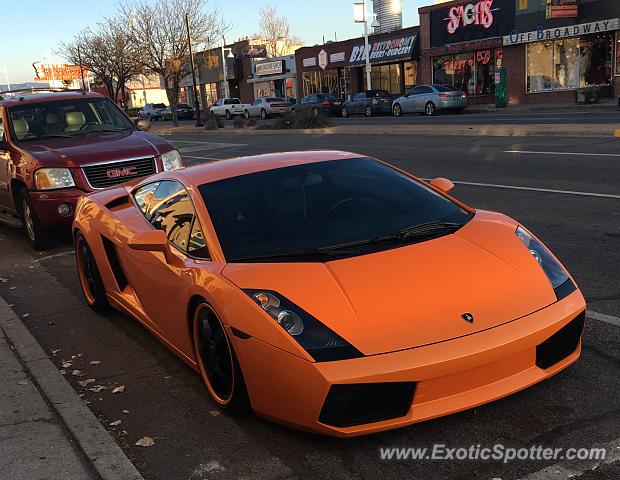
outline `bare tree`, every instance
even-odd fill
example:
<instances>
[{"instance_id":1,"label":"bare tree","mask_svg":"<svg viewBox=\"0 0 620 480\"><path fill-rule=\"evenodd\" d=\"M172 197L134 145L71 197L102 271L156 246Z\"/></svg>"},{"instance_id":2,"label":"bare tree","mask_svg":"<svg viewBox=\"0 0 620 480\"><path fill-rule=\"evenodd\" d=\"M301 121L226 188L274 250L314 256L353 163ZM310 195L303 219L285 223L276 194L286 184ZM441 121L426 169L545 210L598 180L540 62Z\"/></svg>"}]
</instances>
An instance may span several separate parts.
<instances>
[{"instance_id":1,"label":"bare tree","mask_svg":"<svg viewBox=\"0 0 620 480\"><path fill-rule=\"evenodd\" d=\"M265 43L268 55L271 57L277 57L287 54L292 46L300 44L301 40L297 37L291 35L289 22L287 18L283 16L279 16L276 7L270 4L267 4L259 10L259 33L255 36L262 39Z\"/></svg>"},{"instance_id":2,"label":"bare tree","mask_svg":"<svg viewBox=\"0 0 620 480\"><path fill-rule=\"evenodd\" d=\"M119 18L106 18L98 24L94 30L88 28L75 35L72 41L60 44L59 53L71 63L77 64L81 61L82 65L87 67L107 89L109 97L117 101L125 101L126 85L142 72L142 60L140 56L140 52L136 49Z\"/></svg>"},{"instance_id":3,"label":"bare tree","mask_svg":"<svg viewBox=\"0 0 620 480\"><path fill-rule=\"evenodd\" d=\"M191 74L188 37L184 16L188 15L193 46L195 52L208 49L221 40L228 27L218 9L214 8L207 11L208 0L135 0L120 4L120 14L127 26L132 42L141 53L143 64L146 70L162 77L172 112L174 126L178 126L177 108L181 80ZM198 66L206 55L194 55Z\"/></svg>"}]
</instances>

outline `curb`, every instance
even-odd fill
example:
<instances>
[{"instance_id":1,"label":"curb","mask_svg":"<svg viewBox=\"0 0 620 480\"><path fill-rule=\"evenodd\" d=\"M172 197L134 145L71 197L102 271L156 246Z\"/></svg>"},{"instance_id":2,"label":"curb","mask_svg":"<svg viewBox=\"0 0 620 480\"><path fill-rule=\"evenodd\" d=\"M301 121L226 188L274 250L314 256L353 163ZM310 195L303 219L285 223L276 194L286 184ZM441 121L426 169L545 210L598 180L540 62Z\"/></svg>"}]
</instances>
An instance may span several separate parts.
<instances>
[{"instance_id":1,"label":"curb","mask_svg":"<svg viewBox=\"0 0 620 480\"><path fill-rule=\"evenodd\" d=\"M538 136L553 137L599 137L604 138L620 136L619 124L595 124L591 125L575 124L559 124L555 125L541 124L520 124L504 125L490 124L476 125L458 124L456 125L358 125L344 126L340 125L322 129L292 130L266 130L222 128L216 131L207 131L183 126L175 128L152 128L152 133L159 135L188 134L202 135L215 134L219 132L226 134L249 135L293 135L297 134L314 135L331 135L336 134L347 135L413 135L436 136L478 136L501 137L534 137Z\"/></svg>"},{"instance_id":2,"label":"curb","mask_svg":"<svg viewBox=\"0 0 620 480\"><path fill-rule=\"evenodd\" d=\"M58 370L45 352L1 295L0 297L0 327L10 341L42 393L53 407L90 463L103 480L145 480L116 443Z\"/></svg>"}]
</instances>

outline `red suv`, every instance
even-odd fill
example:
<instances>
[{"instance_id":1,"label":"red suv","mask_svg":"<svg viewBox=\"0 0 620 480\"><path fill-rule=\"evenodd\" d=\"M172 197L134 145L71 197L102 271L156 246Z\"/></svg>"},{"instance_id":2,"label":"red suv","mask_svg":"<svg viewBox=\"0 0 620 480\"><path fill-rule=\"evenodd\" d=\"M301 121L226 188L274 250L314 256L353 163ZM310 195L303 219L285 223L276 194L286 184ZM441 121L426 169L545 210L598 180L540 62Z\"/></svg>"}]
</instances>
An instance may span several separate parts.
<instances>
[{"instance_id":1,"label":"red suv","mask_svg":"<svg viewBox=\"0 0 620 480\"><path fill-rule=\"evenodd\" d=\"M50 228L71 225L76 202L82 195L136 178L181 167L182 163L180 155L171 144L159 137L141 130L109 99L97 93L65 92L61 93L42 93L13 97L0 97L0 221L15 225L24 224L32 247L36 249L48 248L52 237Z\"/></svg>"}]
</instances>

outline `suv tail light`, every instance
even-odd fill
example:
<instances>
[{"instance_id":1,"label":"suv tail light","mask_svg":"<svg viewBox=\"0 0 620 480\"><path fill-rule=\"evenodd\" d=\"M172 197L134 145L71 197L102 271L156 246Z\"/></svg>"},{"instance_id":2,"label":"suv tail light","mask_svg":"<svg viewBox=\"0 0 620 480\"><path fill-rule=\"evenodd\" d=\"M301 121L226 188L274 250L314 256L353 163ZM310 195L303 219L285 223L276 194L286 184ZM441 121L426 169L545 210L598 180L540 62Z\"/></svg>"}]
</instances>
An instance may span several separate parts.
<instances>
[{"instance_id":1,"label":"suv tail light","mask_svg":"<svg viewBox=\"0 0 620 480\"><path fill-rule=\"evenodd\" d=\"M329 105L329 101L327 100L323 100L322 105L326 106Z\"/></svg>"}]
</instances>

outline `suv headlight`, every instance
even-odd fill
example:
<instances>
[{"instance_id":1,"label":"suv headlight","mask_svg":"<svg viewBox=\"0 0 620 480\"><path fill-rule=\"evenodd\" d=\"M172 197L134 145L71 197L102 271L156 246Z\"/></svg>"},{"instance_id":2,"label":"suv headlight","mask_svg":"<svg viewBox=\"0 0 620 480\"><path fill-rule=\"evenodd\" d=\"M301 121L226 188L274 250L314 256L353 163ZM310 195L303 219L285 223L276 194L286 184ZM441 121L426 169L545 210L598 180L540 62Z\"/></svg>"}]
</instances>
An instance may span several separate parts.
<instances>
[{"instance_id":1,"label":"suv headlight","mask_svg":"<svg viewBox=\"0 0 620 480\"><path fill-rule=\"evenodd\" d=\"M529 251L543 270L556 294L558 301L577 289L566 271L553 256L547 248L524 229L523 227L519 226L515 233L518 238Z\"/></svg>"},{"instance_id":2,"label":"suv headlight","mask_svg":"<svg viewBox=\"0 0 620 480\"><path fill-rule=\"evenodd\" d=\"M266 312L298 343L318 362L349 359L363 356L358 350L312 316L277 292L265 290L243 290Z\"/></svg>"},{"instance_id":3,"label":"suv headlight","mask_svg":"<svg viewBox=\"0 0 620 480\"><path fill-rule=\"evenodd\" d=\"M34 175L36 189L39 190L57 189L74 187L75 183L71 171L67 168L43 168L36 171Z\"/></svg>"},{"instance_id":4,"label":"suv headlight","mask_svg":"<svg viewBox=\"0 0 620 480\"><path fill-rule=\"evenodd\" d=\"M176 169L182 167L182 161L181 156L177 150L172 150L163 154L161 158L164 171L168 171Z\"/></svg>"}]
</instances>

